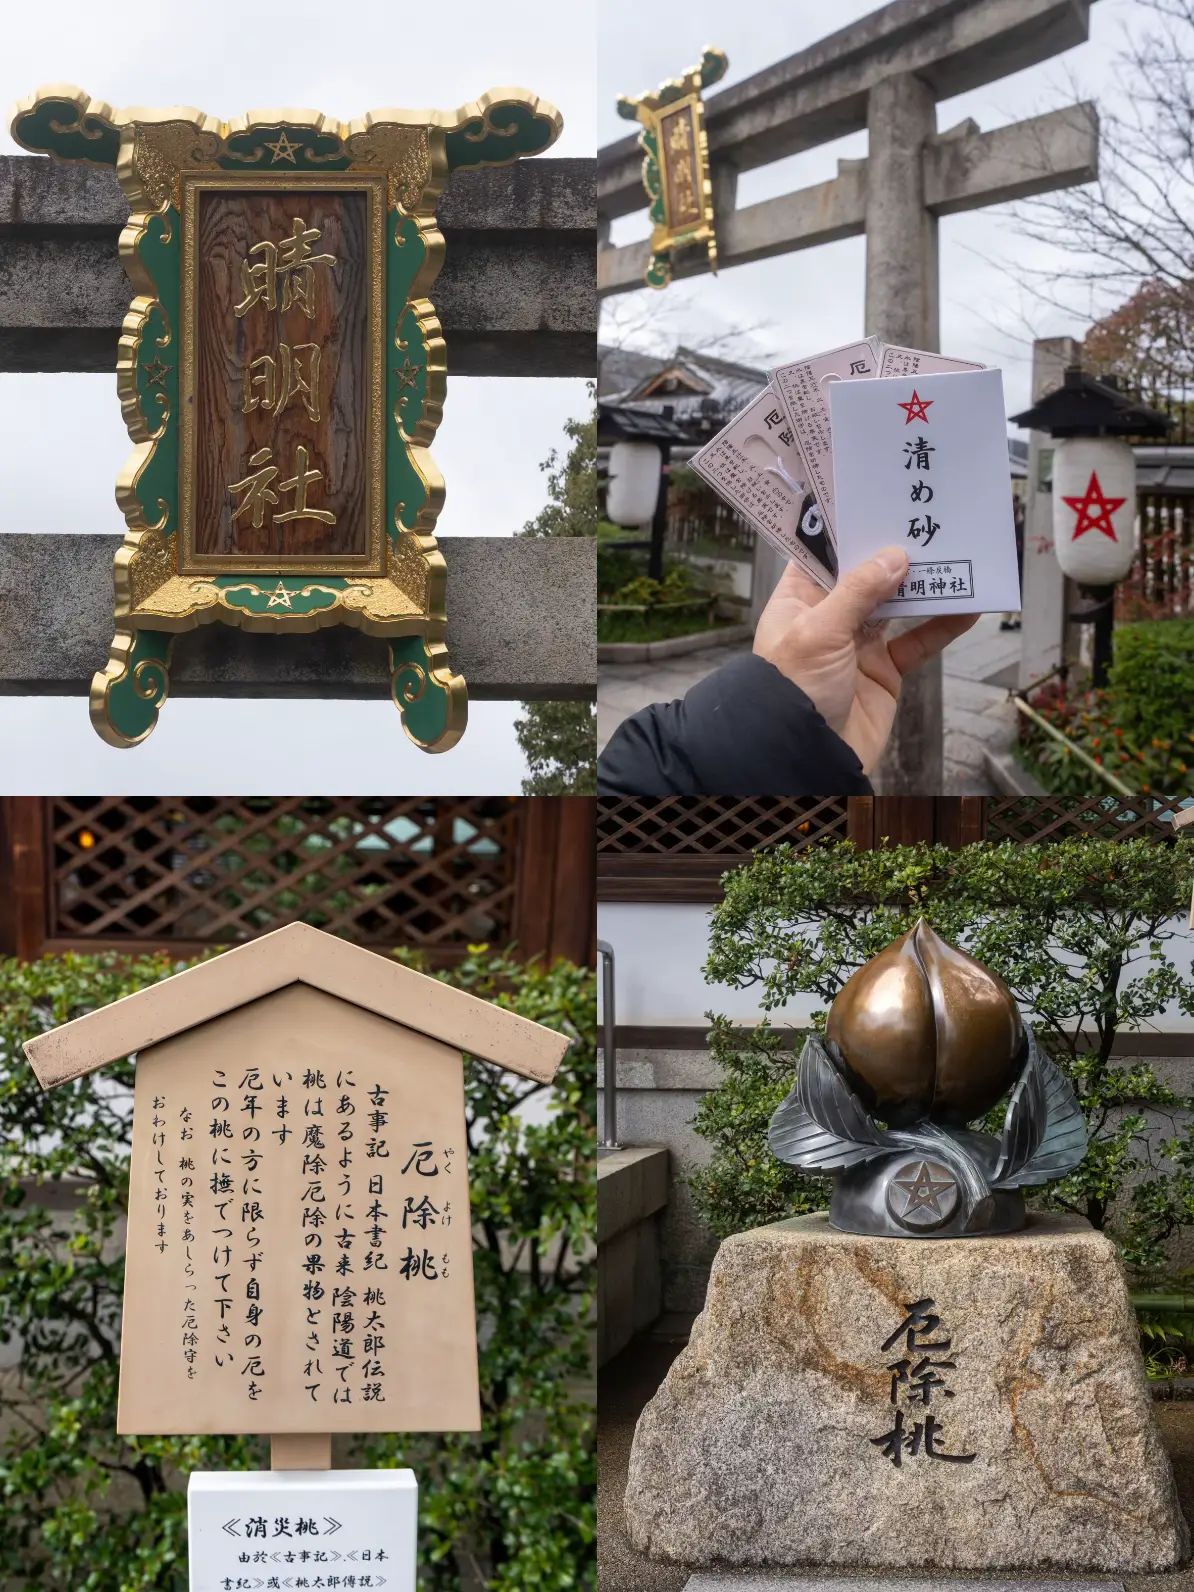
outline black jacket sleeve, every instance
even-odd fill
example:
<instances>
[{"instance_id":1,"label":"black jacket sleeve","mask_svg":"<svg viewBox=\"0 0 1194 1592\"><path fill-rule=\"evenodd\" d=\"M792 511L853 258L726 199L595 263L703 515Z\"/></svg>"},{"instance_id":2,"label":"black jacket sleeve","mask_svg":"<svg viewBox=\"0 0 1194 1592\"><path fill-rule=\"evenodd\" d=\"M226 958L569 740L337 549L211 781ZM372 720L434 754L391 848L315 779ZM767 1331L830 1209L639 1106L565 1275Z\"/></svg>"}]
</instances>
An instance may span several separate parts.
<instances>
[{"instance_id":1,"label":"black jacket sleeve","mask_svg":"<svg viewBox=\"0 0 1194 1592\"><path fill-rule=\"evenodd\" d=\"M856 754L825 722L809 698L770 663L755 654L743 654L700 681L680 700L648 706L623 722L611 738L598 762L598 795L612 797L646 795L869 795L872 790Z\"/></svg>"}]
</instances>

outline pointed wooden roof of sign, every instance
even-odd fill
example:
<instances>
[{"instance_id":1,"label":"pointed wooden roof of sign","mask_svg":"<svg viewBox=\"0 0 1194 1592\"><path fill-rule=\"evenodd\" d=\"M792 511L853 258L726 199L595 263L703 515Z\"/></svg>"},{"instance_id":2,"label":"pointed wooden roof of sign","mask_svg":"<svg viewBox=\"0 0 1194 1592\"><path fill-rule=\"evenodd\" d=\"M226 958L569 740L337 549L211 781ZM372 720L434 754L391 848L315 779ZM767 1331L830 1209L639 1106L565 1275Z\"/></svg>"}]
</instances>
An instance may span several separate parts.
<instances>
[{"instance_id":1,"label":"pointed wooden roof of sign","mask_svg":"<svg viewBox=\"0 0 1194 1592\"><path fill-rule=\"evenodd\" d=\"M25 1052L42 1087L48 1089L183 1032L291 984L301 982L512 1071L543 1082L550 1082L570 1042L568 1037L338 937L302 923L293 923L62 1025L26 1043Z\"/></svg>"}]
</instances>

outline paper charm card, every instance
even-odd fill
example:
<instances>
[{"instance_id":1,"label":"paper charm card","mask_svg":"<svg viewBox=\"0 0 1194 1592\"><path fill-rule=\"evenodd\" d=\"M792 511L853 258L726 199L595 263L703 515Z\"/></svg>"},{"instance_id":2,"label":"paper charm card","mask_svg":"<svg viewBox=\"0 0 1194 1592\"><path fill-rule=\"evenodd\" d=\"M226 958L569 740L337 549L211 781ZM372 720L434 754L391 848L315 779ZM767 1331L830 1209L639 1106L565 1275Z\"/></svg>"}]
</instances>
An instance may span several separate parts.
<instances>
[{"instance_id":1,"label":"paper charm card","mask_svg":"<svg viewBox=\"0 0 1194 1592\"><path fill-rule=\"evenodd\" d=\"M882 345L878 373L881 378L909 375L947 373L958 371L979 370L986 368L981 365L922 350L910 349L894 345Z\"/></svg>"},{"instance_id":2,"label":"paper charm card","mask_svg":"<svg viewBox=\"0 0 1194 1592\"><path fill-rule=\"evenodd\" d=\"M876 610L875 618L1020 610L1020 599L1002 381L999 370L972 370L948 374L916 374L882 380L832 383L829 390L833 443L838 563L844 573L887 546L900 545L909 554L910 570L896 597Z\"/></svg>"},{"instance_id":3,"label":"paper charm card","mask_svg":"<svg viewBox=\"0 0 1194 1592\"><path fill-rule=\"evenodd\" d=\"M831 537L835 537L835 513L833 487L833 449L828 394L832 385L877 377L880 348L869 339L776 367L770 378L793 425L796 441L804 459L808 482L821 508Z\"/></svg>"},{"instance_id":4,"label":"paper charm card","mask_svg":"<svg viewBox=\"0 0 1194 1592\"><path fill-rule=\"evenodd\" d=\"M692 467L761 534L825 590L831 589L837 574L836 560L817 502L808 485L806 469L795 441L792 427L774 392L767 388L691 458Z\"/></svg>"}]
</instances>

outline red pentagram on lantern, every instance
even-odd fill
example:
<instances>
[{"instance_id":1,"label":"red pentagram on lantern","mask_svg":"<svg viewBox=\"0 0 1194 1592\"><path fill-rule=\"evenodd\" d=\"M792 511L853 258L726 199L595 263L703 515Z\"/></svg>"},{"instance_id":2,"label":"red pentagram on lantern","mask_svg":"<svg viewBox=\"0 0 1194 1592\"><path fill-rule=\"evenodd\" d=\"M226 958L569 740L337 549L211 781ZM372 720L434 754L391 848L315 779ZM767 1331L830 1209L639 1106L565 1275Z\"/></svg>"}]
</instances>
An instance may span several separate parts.
<instances>
[{"instance_id":1,"label":"red pentagram on lantern","mask_svg":"<svg viewBox=\"0 0 1194 1592\"><path fill-rule=\"evenodd\" d=\"M1125 498L1110 498L1105 495L1098 481L1096 473L1092 471L1088 485L1082 497L1063 496L1064 503L1076 511L1077 520L1073 535L1074 540L1089 530L1098 530L1117 542L1111 516L1125 502Z\"/></svg>"},{"instance_id":2,"label":"red pentagram on lantern","mask_svg":"<svg viewBox=\"0 0 1194 1592\"><path fill-rule=\"evenodd\" d=\"M914 388L911 398L907 403L899 403L897 406L907 411L905 425L917 420L928 423L927 408L933 404L936 400L921 400Z\"/></svg>"}]
</instances>

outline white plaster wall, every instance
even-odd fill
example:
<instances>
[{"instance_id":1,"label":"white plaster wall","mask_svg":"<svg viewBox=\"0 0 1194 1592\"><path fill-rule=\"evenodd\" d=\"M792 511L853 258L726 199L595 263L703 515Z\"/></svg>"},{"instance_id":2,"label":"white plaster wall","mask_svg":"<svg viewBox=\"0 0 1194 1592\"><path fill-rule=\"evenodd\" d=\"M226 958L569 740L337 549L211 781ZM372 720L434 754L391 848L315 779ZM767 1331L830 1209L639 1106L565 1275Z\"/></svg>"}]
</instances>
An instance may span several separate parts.
<instances>
[{"instance_id":1,"label":"white plaster wall","mask_svg":"<svg viewBox=\"0 0 1194 1592\"><path fill-rule=\"evenodd\" d=\"M614 948L616 968L616 1021L621 1026L689 1026L702 1024L709 1009L747 1025L763 1017L756 988L738 989L706 983L702 971L707 954L710 907L698 904L604 903L598 907L598 934ZM1166 945L1167 953L1184 976L1190 976L1194 960L1194 938L1183 919L1173 919L1173 926L1183 932L1181 938ZM772 1016L776 1023L800 1025L822 1004L818 998L798 997ZM1153 1021L1156 1032L1189 1031L1194 1022L1174 1006ZM1144 967L1133 964L1129 973L1138 976Z\"/></svg>"},{"instance_id":2,"label":"white plaster wall","mask_svg":"<svg viewBox=\"0 0 1194 1592\"><path fill-rule=\"evenodd\" d=\"M757 988L737 990L725 985L705 983L702 969L708 953L709 906L698 904L603 903L598 906L598 935L614 947L616 974L616 1019L619 1026L700 1025L708 1010L727 1015L746 1025L762 1018ZM811 999L802 1007L794 1000L785 1008L781 1022L803 1022L820 1003Z\"/></svg>"}]
</instances>

